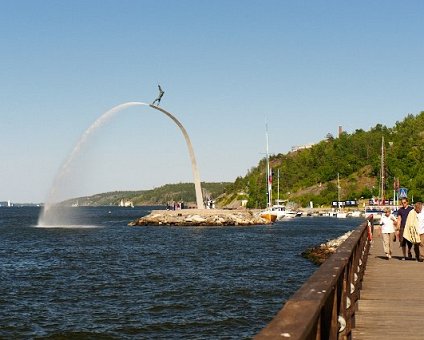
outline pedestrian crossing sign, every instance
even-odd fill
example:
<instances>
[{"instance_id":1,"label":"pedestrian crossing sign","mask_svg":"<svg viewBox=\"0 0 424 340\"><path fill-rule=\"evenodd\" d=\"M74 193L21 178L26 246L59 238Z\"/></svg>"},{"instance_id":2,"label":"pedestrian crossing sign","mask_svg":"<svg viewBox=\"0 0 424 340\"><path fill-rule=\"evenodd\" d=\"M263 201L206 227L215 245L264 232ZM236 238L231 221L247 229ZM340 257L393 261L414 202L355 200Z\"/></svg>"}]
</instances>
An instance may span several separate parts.
<instances>
[{"instance_id":1,"label":"pedestrian crossing sign","mask_svg":"<svg viewBox=\"0 0 424 340\"><path fill-rule=\"evenodd\" d=\"M404 187L400 188L399 187L398 196L400 198L407 198L408 194L407 196L408 189L406 188L402 188Z\"/></svg>"}]
</instances>

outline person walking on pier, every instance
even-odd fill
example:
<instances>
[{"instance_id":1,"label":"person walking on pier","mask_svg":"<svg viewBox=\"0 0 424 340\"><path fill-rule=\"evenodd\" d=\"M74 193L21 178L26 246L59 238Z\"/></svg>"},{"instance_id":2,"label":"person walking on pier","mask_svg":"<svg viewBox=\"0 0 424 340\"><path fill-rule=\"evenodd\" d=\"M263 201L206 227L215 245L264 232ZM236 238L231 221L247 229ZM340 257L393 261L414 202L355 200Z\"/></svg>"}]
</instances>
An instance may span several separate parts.
<instances>
[{"instance_id":1,"label":"person walking on pier","mask_svg":"<svg viewBox=\"0 0 424 340\"><path fill-rule=\"evenodd\" d=\"M408 198L405 197L401 199L401 206L398 210L398 219L397 224L399 228L399 239L400 245L402 249L403 256L402 260L405 260L406 256L406 246L408 246L408 257L412 259L411 247L412 249L412 243L408 240L403 237L403 235L408 215L413 209L413 207L409 206L409 202Z\"/></svg>"},{"instance_id":2,"label":"person walking on pier","mask_svg":"<svg viewBox=\"0 0 424 340\"><path fill-rule=\"evenodd\" d=\"M417 213L418 221L418 231L420 235L420 242L421 240L420 246L421 250L423 250L424 248L424 210L422 209L423 205L423 203L421 202L417 202L416 205L418 205L420 207L420 211L421 212ZM424 253L424 251L419 251L421 252L419 253ZM421 258L423 258L422 255Z\"/></svg>"},{"instance_id":3,"label":"person walking on pier","mask_svg":"<svg viewBox=\"0 0 424 340\"><path fill-rule=\"evenodd\" d=\"M392 213L390 208L386 208L385 207L383 216L382 216L380 224L381 224L381 230L383 242L384 251L387 259L390 259L392 254L392 249L393 235L395 231L395 227L397 223L396 219Z\"/></svg>"},{"instance_id":4,"label":"person walking on pier","mask_svg":"<svg viewBox=\"0 0 424 340\"><path fill-rule=\"evenodd\" d=\"M418 215L421 211L422 205L416 204L414 209L410 211L407 217L405 226L403 234L403 238L407 240L413 244L416 258L416 261L423 262L420 256L420 245L419 224Z\"/></svg>"}]
</instances>

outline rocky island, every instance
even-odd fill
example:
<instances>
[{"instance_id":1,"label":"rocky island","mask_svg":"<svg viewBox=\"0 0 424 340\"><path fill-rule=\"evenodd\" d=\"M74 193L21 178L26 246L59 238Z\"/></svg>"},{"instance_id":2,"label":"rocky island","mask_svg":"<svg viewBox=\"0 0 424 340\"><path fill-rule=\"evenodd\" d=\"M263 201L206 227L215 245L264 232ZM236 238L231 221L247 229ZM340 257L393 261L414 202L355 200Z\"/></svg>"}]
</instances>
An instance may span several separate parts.
<instances>
[{"instance_id":1,"label":"rocky island","mask_svg":"<svg viewBox=\"0 0 424 340\"><path fill-rule=\"evenodd\" d=\"M137 219L129 223L130 226L161 225L186 226L241 226L258 225L271 224L268 220L264 219L259 216L259 211L251 210L235 210L213 209L185 209L181 210L154 210L148 215Z\"/></svg>"}]
</instances>

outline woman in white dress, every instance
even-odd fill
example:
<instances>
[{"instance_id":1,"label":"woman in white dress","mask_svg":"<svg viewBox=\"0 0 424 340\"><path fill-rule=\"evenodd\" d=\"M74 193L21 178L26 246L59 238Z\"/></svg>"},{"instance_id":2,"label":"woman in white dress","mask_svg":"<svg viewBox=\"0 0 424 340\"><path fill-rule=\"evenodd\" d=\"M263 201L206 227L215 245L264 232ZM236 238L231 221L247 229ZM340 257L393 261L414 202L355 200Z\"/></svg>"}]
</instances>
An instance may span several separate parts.
<instances>
[{"instance_id":1,"label":"woman in white dress","mask_svg":"<svg viewBox=\"0 0 424 340\"><path fill-rule=\"evenodd\" d=\"M384 251L387 259L391 259L393 245L392 243L394 232L395 234L395 227L397 223L397 219L395 217L391 212L391 208L386 208L380 222L381 226L381 230L383 242Z\"/></svg>"}]
</instances>

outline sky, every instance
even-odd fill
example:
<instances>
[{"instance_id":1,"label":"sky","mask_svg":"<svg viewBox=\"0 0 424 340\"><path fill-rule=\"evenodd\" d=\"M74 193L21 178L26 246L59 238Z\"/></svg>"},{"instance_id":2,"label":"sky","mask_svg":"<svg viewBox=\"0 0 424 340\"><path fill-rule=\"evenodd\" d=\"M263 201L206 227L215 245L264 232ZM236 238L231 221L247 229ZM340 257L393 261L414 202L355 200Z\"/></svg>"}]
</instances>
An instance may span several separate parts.
<instances>
[{"instance_id":1,"label":"sky","mask_svg":"<svg viewBox=\"0 0 424 340\"><path fill-rule=\"evenodd\" d=\"M15 202L44 202L58 173L84 131L103 113L115 106L129 101L152 102L157 96L159 83L165 92L160 105L175 115L185 127L192 141L202 181L233 181L258 163L266 151L265 125L268 125L270 153L288 153L292 146L316 143L330 133L337 136L338 126L351 133L360 128L366 130L380 123L391 127L407 115L423 112L424 46L424 2L381 0L352 1L218 0L211 1L195 0L94 0L50 1L0 0L0 201L9 199ZM187 148L181 132L169 118L147 106L124 110L92 135L62 180L59 190L64 198L117 190L143 190L169 183L189 182L193 179Z\"/></svg>"}]
</instances>

